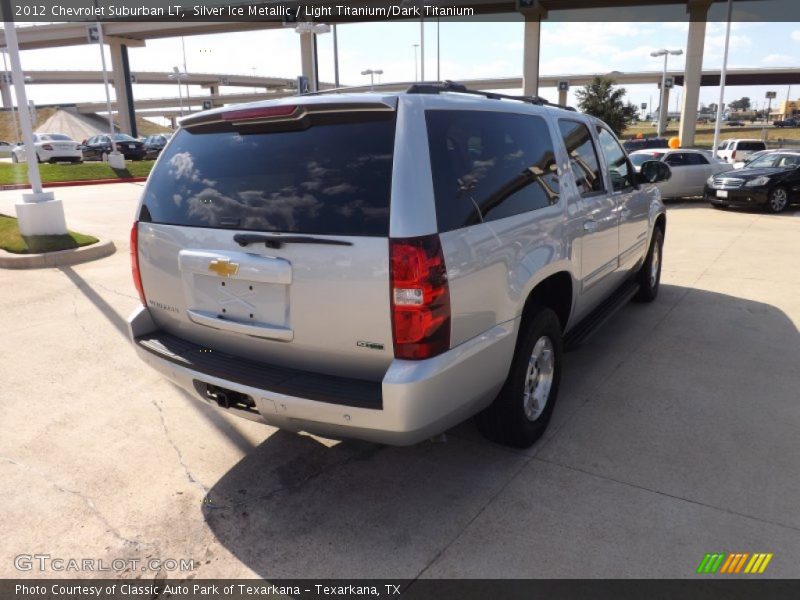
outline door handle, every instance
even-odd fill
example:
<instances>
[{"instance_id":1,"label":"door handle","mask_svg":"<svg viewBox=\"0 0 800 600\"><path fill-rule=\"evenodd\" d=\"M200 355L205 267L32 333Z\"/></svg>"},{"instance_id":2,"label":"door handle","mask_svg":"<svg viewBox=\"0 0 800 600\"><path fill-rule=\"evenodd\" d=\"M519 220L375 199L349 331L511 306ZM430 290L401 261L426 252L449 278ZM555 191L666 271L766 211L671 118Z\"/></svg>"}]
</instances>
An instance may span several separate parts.
<instances>
[{"instance_id":1,"label":"door handle","mask_svg":"<svg viewBox=\"0 0 800 600\"><path fill-rule=\"evenodd\" d=\"M588 220L590 221L585 221L583 225L583 229L590 232L596 230L598 226L597 222L593 220Z\"/></svg>"}]
</instances>

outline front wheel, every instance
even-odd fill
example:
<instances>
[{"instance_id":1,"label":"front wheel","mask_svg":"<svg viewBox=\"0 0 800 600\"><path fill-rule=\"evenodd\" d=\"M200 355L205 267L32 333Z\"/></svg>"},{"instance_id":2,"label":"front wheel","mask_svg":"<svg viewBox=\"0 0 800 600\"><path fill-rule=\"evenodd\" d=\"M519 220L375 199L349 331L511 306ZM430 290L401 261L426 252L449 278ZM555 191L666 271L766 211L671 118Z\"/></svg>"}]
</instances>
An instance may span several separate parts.
<instances>
[{"instance_id":1,"label":"front wheel","mask_svg":"<svg viewBox=\"0 0 800 600\"><path fill-rule=\"evenodd\" d=\"M528 448L542 436L548 425L557 397L560 379L563 349L561 325L554 311L543 307L533 307L527 311L529 316L523 317L516 349L508 377L498 396L491 405L477 416L478 428L485 437L495 442L518 448Z\"/></svg>"},{"instance_id":2,"label":"front wheel","mask_svg":"<svg viewBox=\"0 0 800 600\"><path fill-rule=\"evenodd\" d=\"M650 248L644 263L641 268L637 277L639 285L639 290L634 298L641 302L651 302L657 297L660 284L661 271L663 254L663 242L664 238L663 233L658 226L654 230Z\"/></svg>"},{"instance_id":3,"label":"front wheel","mask_svg":"<svg viewBox=\"0 0 800 600\"><path fill-rule=\"evenodd\" d=\"M780 187L775 187L769 194L767 205L767 210L772 213L776 214L784 211L789 206L789 198L786 188Z\"/></svg>"}]
</instances>

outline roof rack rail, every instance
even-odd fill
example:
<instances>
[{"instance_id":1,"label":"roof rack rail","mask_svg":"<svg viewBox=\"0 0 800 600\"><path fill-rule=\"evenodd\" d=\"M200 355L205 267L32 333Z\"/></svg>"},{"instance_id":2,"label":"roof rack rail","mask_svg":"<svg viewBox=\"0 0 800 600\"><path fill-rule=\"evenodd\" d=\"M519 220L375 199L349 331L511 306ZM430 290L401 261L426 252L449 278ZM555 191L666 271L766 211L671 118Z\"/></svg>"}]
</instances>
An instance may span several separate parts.
<instances>
[{"instance_id":1,"label":"roof rack rail","mask_svg":"<svg viewBox=\"0 0 800 600\"><path fill-rule=\"evenodd\" d=\"M438 94L442 92L452 92L482 96L489 99L508 100L515 100L537 105L551 106L575 112L577 110L574 107L553 103L539 96L517 96L471 89L459 83L448 80L440 82L430 82L416 83L407 88L406 93L411 94Z\"/></svg>"}]
</instances>

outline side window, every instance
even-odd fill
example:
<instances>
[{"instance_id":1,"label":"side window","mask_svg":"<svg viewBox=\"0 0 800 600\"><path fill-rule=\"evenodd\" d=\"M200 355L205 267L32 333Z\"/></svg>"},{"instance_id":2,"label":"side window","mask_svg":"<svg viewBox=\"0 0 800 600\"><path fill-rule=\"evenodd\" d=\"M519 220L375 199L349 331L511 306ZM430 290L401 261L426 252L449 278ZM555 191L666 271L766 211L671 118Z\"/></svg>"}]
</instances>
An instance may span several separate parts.
<instances>
[{"instance_id":1,"label":"side window","mask_svg":"<svg viewBox=\"0 0 800 600\"><path fill-rule=\"evenodd\" d=\"M674 152L666 156L664 160L665 163L671 166L682 166L690 164L687 154L682 152Z\"/></svg>"},{"instance_id":2,"label":"side window","mask_svg":"<svg viewBox=\"0 0 800 600\"><path fill-rule=\"evenodd\" d=\"M705 165L710 164L706 157L702 154L698 152L693 152L691 153L686 153L686 164L691 165Z\"/></svg>"},{"instance_id":3,"label":"side window","mask_svg":"<svg viewBox=\"0 0 800 600\"><path fill-rule=\"evenodd\" d=\"M486 221L491 221L550 206L558 201L560 192L554 148L547 124L541 116L470 110L428 110L426 117L438 226L442 232L460 228Z\"/></svg>"},{"instance_id":4,"label":"side window","mask_svg":"<svg viewBox=\"0 0 800 600\"><path fill-rule=\"evenodd\" d=\"M604 186L600 171L599 160L589 130L586 125L578 121L563 119L558 120L560 131L569 157L578 188L582 196L603 191Z\"/></svg>"},{"instance_id":5,"label":"side window","mask_svg":"<svg viewBox=\"0 0 800 600\"><path fill-rule=\"evenodd\" d=\"M598 139L610 173L612 186L614 191L622 190L633 186L634 184L631 168L626 155L624 151L611 133L603 127L597 127Z\"/></svg>"}]
</instances>

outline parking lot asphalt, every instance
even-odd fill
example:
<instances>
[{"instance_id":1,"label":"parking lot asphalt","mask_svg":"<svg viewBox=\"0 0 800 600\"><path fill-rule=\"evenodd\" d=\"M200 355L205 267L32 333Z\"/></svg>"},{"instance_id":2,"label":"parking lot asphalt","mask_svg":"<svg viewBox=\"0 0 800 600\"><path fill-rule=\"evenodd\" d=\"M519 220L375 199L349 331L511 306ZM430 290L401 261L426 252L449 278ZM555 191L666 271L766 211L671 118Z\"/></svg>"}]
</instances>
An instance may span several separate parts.
<instances>
[{"instance_id":1,"label":"parking lot asphalt","mask_svg":"<svg viewBox=\"0 0 800 600\"><path fill-rule=\"evenodd\" d=\"M469 421L448 433L446 440L399 448L297 435L224 415L190 398L138 360L126 339L124 320L138 302L130 277L128 235L141 184L57 189L71 229L113 240L119 249L111 258L72 267L29 271L0 271L0 491L3 496L0 577L77 575L58 571L21 573L13 561L20 553L91 559L193 559L193 569L170 577L638 577L691 578L706 552L774 552L764 577L800 577L800 368L800 267L800 213L771 214L714 210L701 203L674 204L669 208L661 295L654 304L626 306L579 350L568 354L558 403L548 434L527 452L486 443ZM18 192L0 192L0 213L12 214ZM152 578L155 573L126 570L118 576Z\"/></svg>"}]
</instances>

